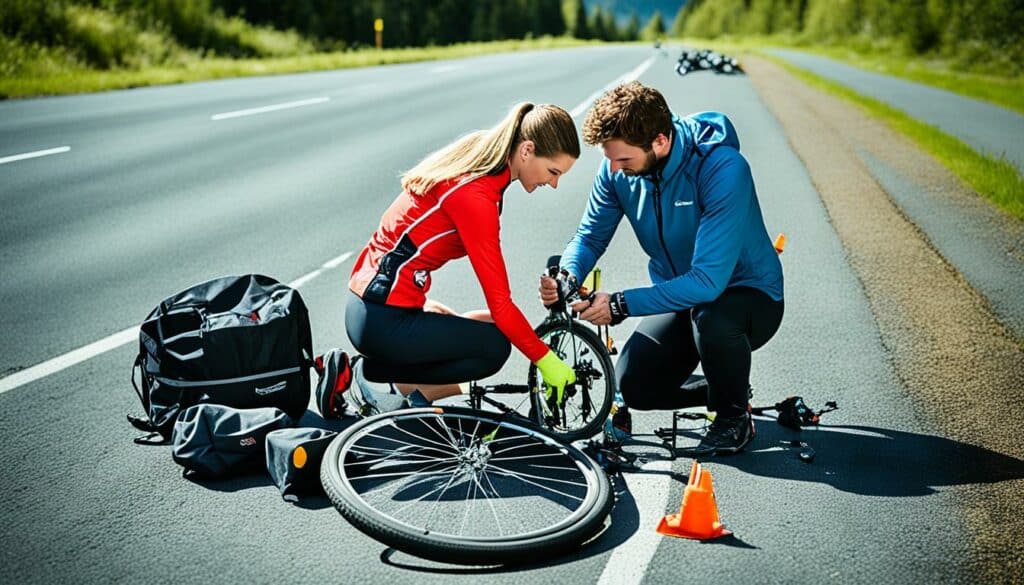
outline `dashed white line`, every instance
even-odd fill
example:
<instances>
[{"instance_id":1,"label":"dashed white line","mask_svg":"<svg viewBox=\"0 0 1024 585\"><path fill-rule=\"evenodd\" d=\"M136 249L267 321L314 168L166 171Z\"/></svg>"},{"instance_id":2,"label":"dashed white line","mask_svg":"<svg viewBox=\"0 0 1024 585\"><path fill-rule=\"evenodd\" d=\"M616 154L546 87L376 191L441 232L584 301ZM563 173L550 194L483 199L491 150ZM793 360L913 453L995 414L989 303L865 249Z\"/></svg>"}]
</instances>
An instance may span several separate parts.
<instances>
[{"instance_id":1,"label":"dashed white line","mask_svg":"<svg viewBox=\"0 0 1024 585\"><path fill-rule=\"evenodd\" d=\"M138 340L138 326L134 326L72 351L6 377L0 379L0 395L11 390L67 368L128 343Z\"/></svg>"},{"instance_id":2,"label":"dashed white line","mask_svg":"<svg viewBox=\"0 0 1024 585\"><path fill-rule=\"evenodd\" d=\"M320 275L323 271L322 267L321 269L317 269L289 283L289 286L293 288L298 288Z\"/></svg>"},{"instance_id":3,"label":"dashed white line","mask_svg":"<svg viewBox=\"0 0 1024 585\"><path fill-rule=\"evenodd\" d=\"M429 71L432 73L443 73L453 71L463 67L460 65L445 65L443 66L439 66L434 68Z\"/></svg>"},{"instance_id":4,"label":"dashed white line","mask_svg":"<svg viewBox=\"0 0 1024 585\"><path fill-rule=\"evenodd\" d=\"M330 97L319 97L310 99L271 105L261 107L216 114L211 116L211 120L216 121L254 115L283 110L307 106L328 102Z\"/></svg>"},{"instance_id":5,"label":"dashed white line","mask_svg":"<svg viewBox=\"0 0 1024 585\"><path fill-rule=\"evenodd\" d=\"M0 379L0 394L4 393L68 368L91 358L129 343L136 342L138 338L139 326L133 326L92 343ZM326 270L335 268L351 256L353 252L347 252L324 263L321 267L289 283L292 288L298 288L320 275Z\"/></svg>"},{"instance_id":6,"label":"dashed white line","mask_svg":"<svg viewBox=\"0 0 1024 585\"><path fill-rule=\"evenodd\" d=\"M672 461L653 461L643 465L642 470L655 473L624 475L629 486L629 491L634 499L639 517L639 528L622 544L614 548L598 581L598 585L640 585L662 537L655 529L664 513L671 487Z\"/></svg>"},{"instance_id":7,"label":"dashed white line","mask_svg":"<svg viewBox=\"0 0 1024 585\"><path fill-rule=\"evenodd\" d=\"M592 94L580 104L573 109L570 114L574 119L583 114L592 103L605 92L614 87L620 84L629 82L638 79L654 62L656 56L652 56L632 70L617 78L607 85Z\"/></svg>"},{"instance_id":8,"label":"dashed white line","mask_svg":"<svg viewBox=\"0 0 1024 585\"><path fill-rule=\"evenodd\" d=\"M63 146L55 148L24 153L0 158L0 164L4 164L18 161L51 155L64 153L70 151L70 146Z\"/></svg>"},{"instance_id":9,"label":"dashed white line","mask_svg":"<svg viewBox=\"0 0 1024 585\"><path fill-rule=\"evenodd\" d=\"M332 269L336 267L342 263L350 257L354 253L350 252L345 252L337 257L326 262L321 267L328 269Z\"/></svg>"}]
</instances>

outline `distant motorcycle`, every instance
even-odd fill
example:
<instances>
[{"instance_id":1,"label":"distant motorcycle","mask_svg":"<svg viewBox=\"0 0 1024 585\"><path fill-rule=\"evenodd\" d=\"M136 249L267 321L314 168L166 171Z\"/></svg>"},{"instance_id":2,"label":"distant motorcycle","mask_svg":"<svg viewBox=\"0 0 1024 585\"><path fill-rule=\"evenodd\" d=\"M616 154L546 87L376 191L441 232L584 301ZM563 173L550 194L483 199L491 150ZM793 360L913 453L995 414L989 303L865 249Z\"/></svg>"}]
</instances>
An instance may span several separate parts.
<instances>
[{"instance_id":1,"label":"distant motorcycle","mask_svg":"<svg viewBox=\"0 0 1024 585\"><path fill-rule=\"evenodd\" d=\"M732 74L743 73L741 66L735 58L707 49L700 50L684 49L677 62L676 71L681 77L693 71L706 70L712 70L720 74Z\"/></svg>"}]
</instances>

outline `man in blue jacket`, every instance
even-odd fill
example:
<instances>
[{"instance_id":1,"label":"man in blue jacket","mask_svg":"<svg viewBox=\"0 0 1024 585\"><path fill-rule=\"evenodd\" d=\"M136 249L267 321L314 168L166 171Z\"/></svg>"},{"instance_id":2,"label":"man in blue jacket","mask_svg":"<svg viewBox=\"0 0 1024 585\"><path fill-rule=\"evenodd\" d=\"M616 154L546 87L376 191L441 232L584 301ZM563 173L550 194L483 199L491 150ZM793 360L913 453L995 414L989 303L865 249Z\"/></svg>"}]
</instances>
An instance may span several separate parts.
<instances>
[{"instance_id":1,"label":"man in blue jacket","mask_svg":"<svg viewBox=\"0 0 1024 585\"><path fill-rule=\"evenodd\" d=\"M748 410L751 352L766 343L776 332L783 316L783 279L780 261L765 227L748 163L739 151L738 138L731 122L721 113L705 112L682 118L674 117L660 92L635 82L616 87L598 99L584 121L583 138L588 144L602 146L604 157L578 230L561 256L561 269L578 280L590 272L607 247L622 218L627 218L649 260L648 271L653 284L612 293L598 293L592 301L575 305L582 318L596 325L616 324L631 316L645 316L624 346L617 365L618 386L627 406L637 409L678 409L695 404L681 387L700 362L708 382L707 407L717 415L694 452L698 455L739 452L754 438L754 427ZM545 277L541 280L541 296L546 305L558 299L555 280Z\"/></svg>"}]
</instances>

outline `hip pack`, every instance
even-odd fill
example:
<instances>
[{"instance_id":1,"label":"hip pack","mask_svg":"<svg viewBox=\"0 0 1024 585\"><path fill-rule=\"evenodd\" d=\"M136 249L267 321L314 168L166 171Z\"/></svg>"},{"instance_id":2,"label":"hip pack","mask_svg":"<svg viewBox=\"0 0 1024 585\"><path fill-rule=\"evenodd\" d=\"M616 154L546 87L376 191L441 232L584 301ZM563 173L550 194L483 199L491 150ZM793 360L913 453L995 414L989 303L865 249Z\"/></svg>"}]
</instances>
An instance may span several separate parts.
<instances>
[{"instance_id":1,"label":"hip pack","mask_svg":"<svg viewBox=\"0 0 1024 585\"><path fill-rule=\"evenodd\" d=\"M139 352L132 370L132 382L145 410L146 418L127 416L137 429L169 439L177 417L182 410L199 403L212 403L238 408L277 407L296 420L306 411L310 397L309 368L312 364L312 341L307 309L297 291L266 276L246 275L214 279L194 286L166 299L153 309L140 327ZM140 373L141 385L136 384L136 370ZM146 437L135 442L147 442Z\"/></svg>"}]
</instances>

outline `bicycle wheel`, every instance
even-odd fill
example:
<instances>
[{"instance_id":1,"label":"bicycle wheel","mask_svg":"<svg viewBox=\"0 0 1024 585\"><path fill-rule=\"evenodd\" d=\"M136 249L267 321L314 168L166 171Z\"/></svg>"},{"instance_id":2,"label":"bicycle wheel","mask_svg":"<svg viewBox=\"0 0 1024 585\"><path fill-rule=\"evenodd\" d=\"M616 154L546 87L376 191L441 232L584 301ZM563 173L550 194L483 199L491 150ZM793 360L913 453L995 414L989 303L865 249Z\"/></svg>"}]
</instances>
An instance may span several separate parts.
<instances>
[{"instance_id":1,"label":"bicycle wheel","mask_svg":"<svg viewBox=\"0 0 1024 585\"><path fill-rule=\"evenodd\" d=\"M332 442L324 457L320 476L326 492L340 513L360 531L396 549L427 559L460 564L499 564L533 562L540 558L569 552L602 530L613 503L609 481L603 470L584 453L539 429L513 423L493 413L460 408L424 408L389 412L357 422Z\"/></svg>"},{"instance_id":2,"label":"bicycle wheel","mask_svg":"<svg viewBox=\"0 0 1024 585\"><path fill-rule=\"evenodd\" d=\"M610 357L604 344L590 328L568 320L557 320L543 322L536 330L537 335L548 344L558 357L576 370L577 382L566 388L562 404L558 405L556 396L548 395L535 365L531 363L528 373L528 384L532 390L530 416L539 425L564 441L569 442L588 438L600 432L609 414L616 388L616 381Z\"/></svg>"}]
</instances>

